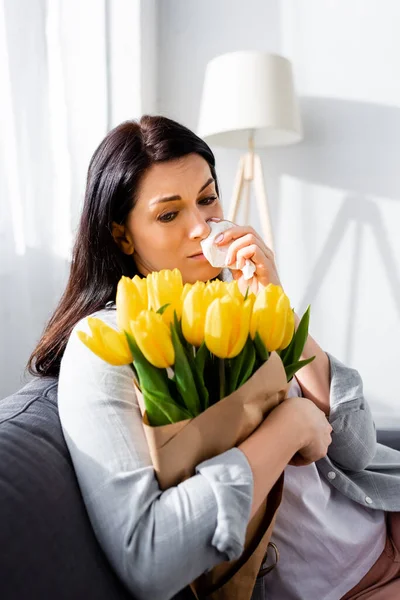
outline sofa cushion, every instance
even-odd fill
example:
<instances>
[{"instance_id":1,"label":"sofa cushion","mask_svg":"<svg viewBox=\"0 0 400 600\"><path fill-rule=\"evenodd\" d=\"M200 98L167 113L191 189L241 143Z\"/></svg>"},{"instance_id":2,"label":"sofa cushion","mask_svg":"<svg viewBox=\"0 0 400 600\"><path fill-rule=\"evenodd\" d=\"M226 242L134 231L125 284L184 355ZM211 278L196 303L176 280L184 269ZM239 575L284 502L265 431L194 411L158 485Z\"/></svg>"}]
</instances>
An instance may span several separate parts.
<instances>
[{"instance_id":1,"label":"sofa cushion","mask_svg":"<svg viewBox=\"0 0 400 600\"><path fill-rule=\"evenodd\" d=\"M380 443L400 451L400 433L399 429L392 428L390 429L382 429L377 429L377 441Z\"/></svg>"},{"instance_id":2,"label":"sofa cushion","mask_svg":"<svg viewBox=\"0 0 400 600\"><path fill-rule=\"evenodd\" d=\"M92 531L79 490L59 421L57 406L57 380L50 378L33 380L17 393L0 401L0 599L5 600L17 600L29 598L45 600L64 600L94 598L98 600L127 599L131 597L113 573Z\"/></svg>"}]
</instances>

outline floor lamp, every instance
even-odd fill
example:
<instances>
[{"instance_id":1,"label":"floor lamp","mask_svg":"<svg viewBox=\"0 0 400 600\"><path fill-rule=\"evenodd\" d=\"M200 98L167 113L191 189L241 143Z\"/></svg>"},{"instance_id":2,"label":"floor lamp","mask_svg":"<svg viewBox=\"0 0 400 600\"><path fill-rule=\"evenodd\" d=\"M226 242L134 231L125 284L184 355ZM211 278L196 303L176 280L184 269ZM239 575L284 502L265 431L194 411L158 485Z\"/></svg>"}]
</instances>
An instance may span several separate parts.
<instances>
[{"instance_id":1,"label":"floor lamp","mask_svg":"<svg viewBox=\"0 0 400 600\"><path fill-rule=\"evenodd\" d=\"M206 69L199 120L198 134L212 146L247 148L247 153L241 157L236 175L228 219L236 222L239 209L243 206L245 223L248 223L251 186L253 186L260 220L261 230L265 241L270 248L274 250L274 242L267 196L265 188L261 160L255 149L270 146L288 145L300 141L302 137L302 129L298 104L294 89L291 63L282 56L251 51L238 51L218 56L209 62Z\"/></svg>"}]
</instances>

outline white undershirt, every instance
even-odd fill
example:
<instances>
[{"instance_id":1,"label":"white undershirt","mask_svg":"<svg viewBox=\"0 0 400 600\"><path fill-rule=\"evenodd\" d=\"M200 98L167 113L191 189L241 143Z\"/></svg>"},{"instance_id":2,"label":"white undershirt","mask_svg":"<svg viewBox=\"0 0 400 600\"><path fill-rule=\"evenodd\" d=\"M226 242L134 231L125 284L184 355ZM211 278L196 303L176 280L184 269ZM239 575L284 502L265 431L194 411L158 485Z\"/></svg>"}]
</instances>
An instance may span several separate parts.
<instances>
[{"instance_id":1,"label":"white undershirt","mask_svg":"<svg viewBox=\"0 0 400 600\"><path fill-rule=\"evenodd\" d=\"M347 498L321 477L315 463L302 467L287 466L285 470L285 480L283 496L271 540L277 545L280 555L279 564L264 578L269 600L338 600L360 581L378 559L384 548L386 540L386 524L384 512L367 508ZM298 395L293 385L290 395Z\"/></svg>"}]
</instances>

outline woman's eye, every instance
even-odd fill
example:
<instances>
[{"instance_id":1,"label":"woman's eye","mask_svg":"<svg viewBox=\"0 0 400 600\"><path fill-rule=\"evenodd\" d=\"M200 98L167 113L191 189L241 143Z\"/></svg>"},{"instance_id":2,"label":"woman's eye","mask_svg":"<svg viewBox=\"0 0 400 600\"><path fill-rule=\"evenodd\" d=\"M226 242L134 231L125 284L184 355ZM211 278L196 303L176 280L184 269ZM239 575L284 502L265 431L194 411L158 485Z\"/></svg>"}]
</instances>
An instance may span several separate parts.
<instances>
[{"instance_id":1,"label":"woman's eye","mask_svg":"<svg viewBox=\"0 0 400 600\"><path fill-rule=\"evenodd\" d=\"M174 211L172 212L164 213L158 217L159 222L168 223L172 221L177 217L178 211ZM211 205L218 199L217 195L213 195L200 199L197 203L203 206L207 206Z\"/></svg>"},{"instance_id":2,"label":"woman's eye","mask_svg":"<svg viewBox=\"0 0 400 600\"><path fill-rule=\"evenodd\" d=\"M199 204L206 205L210 205L215 201L217 200L217 196L215 195L213 195L199 200Z\"/></svg>"},{"instance_id":3,"label":"woman's eye","mask_svg":"<svg viewBox=\"0 0 400 600\"><path fill-rule=\"evenodd\" d=\"M171 212L163 214L159 217L159 221L166 223L170 222L174 220L177 214L177 212Z\"/></svg>"}]
</instances>

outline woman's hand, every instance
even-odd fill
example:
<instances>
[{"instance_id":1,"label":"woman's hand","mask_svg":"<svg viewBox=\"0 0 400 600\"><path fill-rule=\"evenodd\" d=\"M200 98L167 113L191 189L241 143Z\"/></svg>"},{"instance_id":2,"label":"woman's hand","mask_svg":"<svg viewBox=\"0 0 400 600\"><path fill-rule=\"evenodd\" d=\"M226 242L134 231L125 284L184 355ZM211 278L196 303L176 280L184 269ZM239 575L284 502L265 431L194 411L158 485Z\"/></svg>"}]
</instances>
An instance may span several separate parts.
<instances>
[{"instance_id":1,"label":"woman's hand","mask_svg":"<svg viewBox=\"0 0 400 600\"><path fill-rule=\"evenodd\" d=\"M325 415L311 400L303 397L292 397L285 400L274 409L271 414L274 418L281 417L284 423L291 425L291 436L299 436L299 441L297 451L290 460L289 464L296 466L302 466L310 464L326 456L328 448L332 441L332 427ZM267 420L272 417L267 417Z\"/></svg>"},{"instance_id":2,"label":"woman's hand","mask_svg":"<svg viewBox=\"0 0 400 600\"><path fill-rule=\"evenodd\" d=\"M332 428L323 413L310 401L304 398L295 397L286 399L277 406L251 435L237 447L245 454L253 474L253 503L250 517L254 515L278 478L288 464L301 465L306 465L316 461L326 456L331 439Z\"/></svg>"},{"instance_id":3,"label":"woman's hand","mask_svg":"<svg viewBox=\"0 0 400 600\"><path fill-rule=\"evenodd\" d=\"M277 285L281 285L275 262L274 253L268 248L259 235L252 227L235 225L221 234L223 237L214 243L220 246L231 244L228 252L226 264L227 267L234 265L238 260L238 267L242 268L245 264L246 259L251 260L256 268L254 275L251 279L245 280L241 271L236 269L232 271L233 276L238 282L239 287L244 294L248 287L253 293L257 294L260 285L265 287L270 283Z\"/></svg>"},{"instance_id":4,"label":"woman's hand","mask_svg":"<svg viewBox=\"0 0 400 600\"><path fill-rule=\"evenodd\" d=\"M250 227L233 225L231 228L222 233L223 237L214 243L220 246L232 243L229 249L227 257L230 265L234 265L237 259L240 267L244 266L246 259L250 259L257 268L252 279L245 280L241 271L236 269L232 271L233 276L238 282L240 290L244 295L248 287L253 293L258 294L260 284L265 287L269 283L281 285L273 253L266 245L254 229ZM314 356L315 360L298 372L297 378L300 384L304 397L308 398L328 416L330 411L330 365L328 357L309 334L301 358L306 359ZM295 463L300 465L301 459L296 456ZM299 320L295 315L297 328Z\"/></svg>"}]
</instances>

